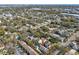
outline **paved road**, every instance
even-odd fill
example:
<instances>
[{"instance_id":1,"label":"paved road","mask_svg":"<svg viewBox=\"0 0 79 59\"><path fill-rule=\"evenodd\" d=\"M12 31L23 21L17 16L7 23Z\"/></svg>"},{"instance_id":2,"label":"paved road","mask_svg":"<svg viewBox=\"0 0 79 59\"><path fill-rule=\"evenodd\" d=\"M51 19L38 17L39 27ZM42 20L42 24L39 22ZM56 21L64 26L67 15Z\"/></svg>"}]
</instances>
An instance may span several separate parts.
<instances>
[{"instance_id":1,"label":"paved road","mask_svg":"<svg viewBox=\"0 0 79 59\"><path fill-rule=\"evenodd\" d=\"M45 26L51 23L51 21L47 22L45 22L38 25L32 28L33 29L37 29L41 27Z\"/></svg>"},{"instance_id":2,"label":"paved road","mask_svg":"<svg viewBox=\"0 0 79 59\"><path fill-rule=\"evenodd\" d=\"M26 50L31 54L29 55L38 55L38 53L33 49L29 46L23 41L18 41L19 44Z\"/></svg>"}]
</instances>

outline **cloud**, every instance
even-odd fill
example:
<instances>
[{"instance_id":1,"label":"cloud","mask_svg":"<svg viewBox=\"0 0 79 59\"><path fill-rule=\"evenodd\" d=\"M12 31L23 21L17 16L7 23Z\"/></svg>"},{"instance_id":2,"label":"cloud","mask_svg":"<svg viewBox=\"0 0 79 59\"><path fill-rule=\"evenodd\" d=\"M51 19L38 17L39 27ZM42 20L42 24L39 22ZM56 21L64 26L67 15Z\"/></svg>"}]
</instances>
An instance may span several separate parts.
<instances>
[{"instance_id":1,"label":"cloud","mask_svg":"<svg viewBox=\"0 0 79 59\"><path fill-rule=\"evenodd\" d=\"M0 0L0 4L79 4L79 0Z\"/></svg>"}]
</instances>

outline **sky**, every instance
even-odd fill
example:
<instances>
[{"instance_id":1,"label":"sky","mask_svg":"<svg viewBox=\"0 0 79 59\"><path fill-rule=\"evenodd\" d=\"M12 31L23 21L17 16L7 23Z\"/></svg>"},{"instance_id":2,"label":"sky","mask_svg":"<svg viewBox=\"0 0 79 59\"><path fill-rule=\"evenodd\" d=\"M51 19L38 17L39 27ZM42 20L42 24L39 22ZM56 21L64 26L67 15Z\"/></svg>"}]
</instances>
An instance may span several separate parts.
<instances>
[{"instance_id":1,"label":"sky","mask_svg":"<svg viewBox=\"0 0 79 59\"><path fill-rule=\"evenodd\" d=\"M79 0L0 0L0 4L79 4Z\"/></svg>"}]
</instances>

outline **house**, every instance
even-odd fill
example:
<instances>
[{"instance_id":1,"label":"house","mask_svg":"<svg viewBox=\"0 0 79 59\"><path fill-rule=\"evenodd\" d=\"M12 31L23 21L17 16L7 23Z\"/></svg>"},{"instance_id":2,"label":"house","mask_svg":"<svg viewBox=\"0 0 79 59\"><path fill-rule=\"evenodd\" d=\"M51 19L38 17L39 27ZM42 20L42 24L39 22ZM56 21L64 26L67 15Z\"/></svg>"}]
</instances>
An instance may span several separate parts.
<instances>
[{"instance_id":1,"label":"house","mask_svg":"<svg viewBox=\"0 0 79 59\"><path fill-rule=\"evenodd\" d=\"M73 42L68 45L72 48L72 49L77 50L79 51L79 42L73 41Z\"/></svg>"},{"instance_id":2,"label":"house","mask_svg":"<svg viewBox=\"0 0 79 59\"><path fill-rule=\"evenodd\" d=\"M40 43L38 44L44 45L47 40L45 39L47 38L41 38L38 42Z\"/></svg>"},{"instance_id":3,"label":"house","mask_svg":"<svg viewBox=\"0 0 79 59\"><path fill-rule=\"evenodd\" d=\"M39 48L40 50L40 51L44 53L48 53L48 49L42 45L41 44Z\"/></svg>"},{"instance_id":4,"label":"house","mask_svg":"<svg viewBox=\"0 0 79 59\"><path fill-rule=\"evenodd\" d=\"M68 37L69 35L69 33L67 31L63 30L59 30L55 32L57 34L63 37Z\"/></svg>"},{"instance_id":5,"label":"house","mask_svg":"<svg viewBox=\"0 0 79 59\"><path fill-rule=\"evenodd\" d=\"M46 48L50 48L51 47L51 43L48 41L46 41L44 45Z\"/></svg>"},{"instance_id":6,"label":"house","mask_svg":"<svg viewBox=\"0 0 79 59\"><path fill-rule=\"evenodd\" d=\"M34 36L33 35L30 35L29 34L28 39L33 40L34 38Z\"/></svg>"},{"instance_id":7,"label":"house","mask_svg":"<svg viewBox=\"0 0 79 59\"><path fill-rule=\"evenodd\" d=\"M41 54L43 53L41 52L39 46L35 46L36 50Z\"/></svg>"},{"instance_id":8,"label":"house","mask_svg":"<svg viewBox=\"0 0 79 59\"><path fill-rule=\"evenodd\" d=\"M1 19L0 21L0 25L2 23Z\"/></svg>"},{"instance_id":9,"label":"house","mask_svg":"<svg viewBox=\"0 0 79 59\"><path fill-rule=\"evenodd\" d=\"M62 42L66 39L60 36L61 35L53 34L52 36L57 39L61 41Z\"/></svg>"},{"instance_id":10,"label":"house","mask_svg":"<svg viewBox=\"0 0 79 59\"><path fill-rule=\"evenodd\" d=\"M10 17L12 17L12 14L8 13L3 13L3 16Z\"/></svg>"}]
</instances>

